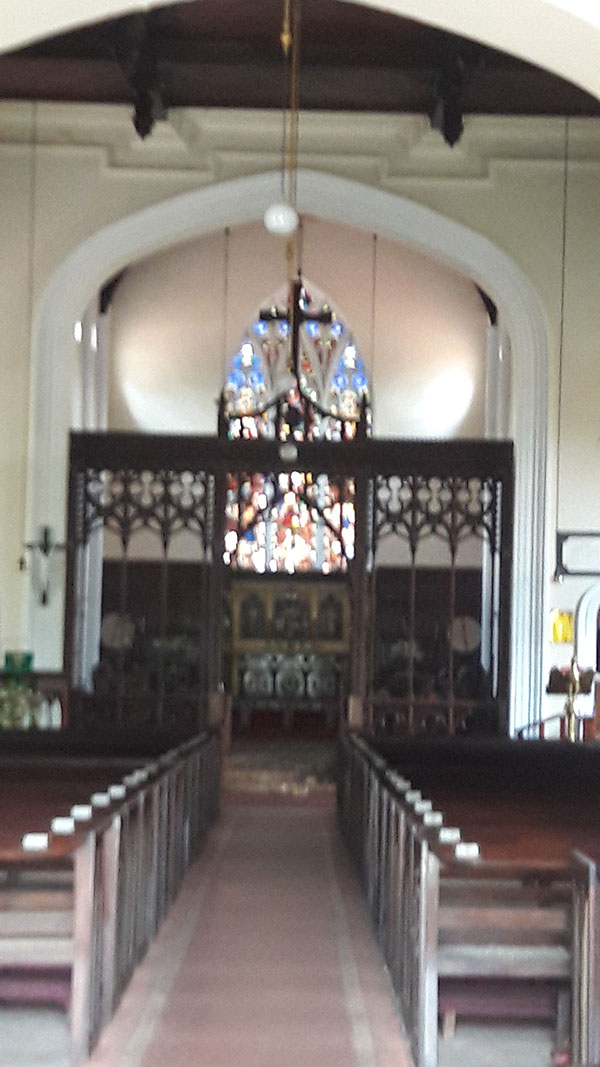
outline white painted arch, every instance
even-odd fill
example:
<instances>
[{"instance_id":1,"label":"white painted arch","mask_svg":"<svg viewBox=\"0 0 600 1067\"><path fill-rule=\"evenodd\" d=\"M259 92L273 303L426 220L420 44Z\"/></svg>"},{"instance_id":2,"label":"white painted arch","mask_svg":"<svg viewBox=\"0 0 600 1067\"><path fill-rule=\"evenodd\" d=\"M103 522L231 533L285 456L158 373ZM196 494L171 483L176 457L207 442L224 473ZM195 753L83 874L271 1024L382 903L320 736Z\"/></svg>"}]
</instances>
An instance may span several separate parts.
<instances>
[{"instance_id":1,"label":"white painted arch","mask_svg":"<svg viewBox=\"0 0 600 1067\"><path fill-rule=\"evenodd\" d=\"M597 668L598 621L600 613L600 582L596 582L578 600L575 610L574 619L575 630L574 637L574 648L575 656L579 665L582 669ZM585 715L594 716L596 695L594 685L589 696L582 696L578 698L580 712Z\"/></svg>"},{"instance_id":2,"label":"white painted arch","mask_svg":"<svg viewBox=\"0 0 600 1067\"><path fill-rule=\"evenodd\" d=\"M598 620L600 613L600 581L591 586L581 597L576 606L574 620L575 625L574 648L576 658L582 668L597 667Z\"/></svg>"},{"instance_id":3,"label":"white painted arch","mask_svg":"<svg viewBox=\"0 0 600 1067\"><path fill-rule=\"evenodd\" d=\"M547 425L547 342L541 305L534 287L511 259L487 239L433 211L391 194L331 175L302 170L298 174L298 211L368 230L432 254L475 280L495 301L510 339L513 358L513 420L516 455L516 485L513 559L514 587L511 645L511 722L513 729L539 717L542 705L543 641L541 621L545 618L544 546L546 429ZM271 172L205 187L142 210L95 233L68 257L55 273L44 291L34 326L32 424L35 428L31 451L29 529L50 523L58 532L64 529L68 428L77 424L73 391L75 349L71 328L103 282L132 261L168 246L219 229L262 218L266 206L279 197L280 173ZM62 654L62 606L59 599L41 611L33 601L30 605L30 646L36 650L36 662L59 665Z\"/></svg>"}]
</instances>

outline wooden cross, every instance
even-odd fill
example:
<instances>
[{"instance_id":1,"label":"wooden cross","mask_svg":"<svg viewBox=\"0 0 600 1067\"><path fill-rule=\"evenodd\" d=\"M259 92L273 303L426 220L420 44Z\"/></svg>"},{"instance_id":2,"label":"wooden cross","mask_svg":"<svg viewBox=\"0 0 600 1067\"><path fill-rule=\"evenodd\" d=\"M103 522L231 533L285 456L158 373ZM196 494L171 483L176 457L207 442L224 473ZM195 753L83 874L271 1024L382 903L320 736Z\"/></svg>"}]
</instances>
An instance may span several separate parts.
<instances>
[{"instance_id":1,"label":"wooden cross","mask_svg":"<svg viewBox=\"0 0 600 1067\"><path fill-rule=\"evenodd\" d=\"M288 311L281 311L275 307L259 311L259 319L264 322L283 321L288 322L290 327L291 353L291 363L290 368L297 382L299 395L303 397L300 387L300 378L299 355L300 351L299 334L301 323L308 321L315 321L326 324L331 324L333 317L331 310L324 306L320 312L308 311L304 305L303 296L304 290L303 279L299 276L291 282L290 291L290 306Z\"/></svg>"}]
</instances>

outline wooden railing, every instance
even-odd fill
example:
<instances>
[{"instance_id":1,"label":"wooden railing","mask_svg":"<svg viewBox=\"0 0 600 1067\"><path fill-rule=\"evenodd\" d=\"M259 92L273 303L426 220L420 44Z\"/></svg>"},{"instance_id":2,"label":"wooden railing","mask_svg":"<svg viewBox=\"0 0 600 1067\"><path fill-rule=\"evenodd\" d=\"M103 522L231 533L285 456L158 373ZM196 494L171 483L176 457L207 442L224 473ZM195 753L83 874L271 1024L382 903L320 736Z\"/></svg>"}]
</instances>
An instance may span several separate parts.
<instances>
[{"instance_id":1,"label":"wooden railing","mask_svg":"<svg viewBox=\"0 0 600 1067\"><path fill-rule=\"evenodd\" d=\"M498 736L501 731L498 704L492 700L447 698L437 698L432 700L399 698L374 694L366 700L365 711L366 727L371 734L387 737L439 736Z\"/></svg>"},{"instance_id":2,"label":"wooden railing","mask_svg":"<svg viewBox=\"0 0 600 1067\"><path fill-rule=\"evenodd\" d=\"M8 938L0 925L0 963L33 973L51 963L67 971L73 1064L85 1062L104 1025L108 1022L134 969L144 955L199 848L218 807L220 748L218 734L207 732L132 771L93 804L91 818L76 823L72 833L50 833L46 850L32 853L19 849L0 855L0 917L19 910L26 924L34 914L45 936L42 940L26 936ZM69 937L68 914L56 925L57 906L67 911L72 901L72 936ZM53 929L57 934L54 944L49 938Z\"/></svg>"},{"instance_id":3,"label":"wooden railing","mask_svg":"<svg viewBox=\"0 0 600 1067\"><path fill-rule=\"evenodd\" d=\"M347 731L342 737L342 756L338 798L341 827L362 876L367 900L408 1033L416 1067L437 1067L439 1019L452 1027L454 1010L445 1008L444 990L465 979L477 997L486 986L505 990L518 1012L521 989L532 990L534 1010L547 1012L555 1022L557 1047L570 1050L572 1064L600 1063L600 955L596 944L600 920L596 863L577 853L570 864L538 864L482 861L477 844L461 841L460 828L443 826L443 815L363 739Z\"/></svg>"}]
</instances>

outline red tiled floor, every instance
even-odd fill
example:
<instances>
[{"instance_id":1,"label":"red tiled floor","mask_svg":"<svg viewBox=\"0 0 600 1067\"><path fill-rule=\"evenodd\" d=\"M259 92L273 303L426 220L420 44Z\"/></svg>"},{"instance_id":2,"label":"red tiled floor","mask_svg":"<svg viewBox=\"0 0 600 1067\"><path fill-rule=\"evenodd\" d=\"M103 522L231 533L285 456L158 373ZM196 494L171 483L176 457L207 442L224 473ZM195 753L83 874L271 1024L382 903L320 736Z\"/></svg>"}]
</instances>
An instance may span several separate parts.
<instances>
[{"instance_id":1,"label":"red tiled floor","mask_svg":"<svg viewBox=\"0 0 600 1067\"><path fill-rule=\"evenodd\" d=\"M270 1067L407 1067L410 1062L390 989L352 869L338 841L331 796L329 802L248 803L229 799L198 863L192 869L173 908L142 966L137 970L118 1011L90 1061L90 1067Z\"/></svg>"}]
</instances>

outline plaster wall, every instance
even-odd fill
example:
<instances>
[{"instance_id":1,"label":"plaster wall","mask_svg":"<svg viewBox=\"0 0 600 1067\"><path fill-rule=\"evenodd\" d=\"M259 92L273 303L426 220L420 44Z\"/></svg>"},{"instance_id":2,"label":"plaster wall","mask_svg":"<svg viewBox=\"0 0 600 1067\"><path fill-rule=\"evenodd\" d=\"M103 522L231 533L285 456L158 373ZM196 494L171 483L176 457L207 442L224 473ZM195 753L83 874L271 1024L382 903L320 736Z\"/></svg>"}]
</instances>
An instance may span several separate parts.
<instances>
[{"instance_id":1,"label":"plaster wall","mask_svg":"<svg viewBox=\"0 0 600 1067\"><path fill-rule=\"evenodd\" d=\"M374 404L374 431L377 436L438 437L452 436L479 437L484 435L483 401L488 315L473 282L427 256L361 230L308 217L304 222L301 241L303 273L309 293L322 292L353 336L368 370ZM128 269L118 285L111 307L111 398L109 420L110 428L155 431L215 433L217 400L233 356L260 309L285 295L286 266L281 241L269 235L261 223L253 223L177 246Z\"/></svg>"},{"instance_id":2,"label":"plaster wall","mask_svg":"<svg viewBox=\"0 0 600 1067\"><path fill-rule=\"evenodd\" d=\"M30 347L39 345L39 364L43 369L46 337L36 335L40 299L65 257L96 231L144 207L211 183L279 167L280 125L278 117L260 113L178 112L144 144L136 140L127 108L10 104L0 107L0 177L3 256L0 265L0 317L5 342L0 352L3 422L0 491L11 507L2 514L3 552L0 561L0 646L4 648L25 643L28 576L17 569L23 541L35 535L34 516L46 513L59 538L64 530L64 499L54 490L25 510L23 444L39 435L40 409L77 411L77 350L69 320L51 343L62 345L71 388L49 394L43 376L37 375L29 394ZM549 496L547 532L547 576L550 583L555 520L576 529L600 530L600 500L596 477L600 448L594 417L600 393L596 364L600 286L594 261L599 235L600 124L594 119L570 123L563 346L560 353L565 127L563 120L468 119L463 141L451 152L420 116L335 116L313 114L301 118L301 165L359 181L429 207L477 232L509 255L531 282L544 309L549 343ZM72 295L73 320L81 315L108 273L96 277L93 264ZM572 606L588 582L568 578L562 587L549 586L550 606ZM120 271L131 256L125 248L115 253L108 272ZM148 231L144 256L158 250L160 238ZM242 205L231 202L231 225L234 229L243 216ZM560 496L557 509L555 494L558 441L560 445ZM41 449L47 463L55 458ZM310 208L318 218L318 202Z\"/></svg>"}]
</instances>

